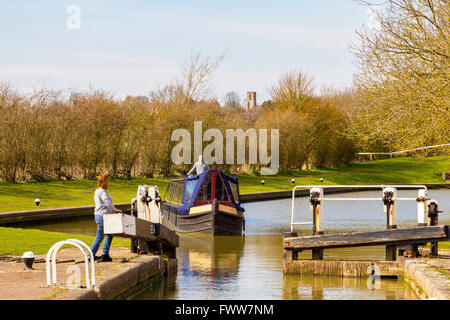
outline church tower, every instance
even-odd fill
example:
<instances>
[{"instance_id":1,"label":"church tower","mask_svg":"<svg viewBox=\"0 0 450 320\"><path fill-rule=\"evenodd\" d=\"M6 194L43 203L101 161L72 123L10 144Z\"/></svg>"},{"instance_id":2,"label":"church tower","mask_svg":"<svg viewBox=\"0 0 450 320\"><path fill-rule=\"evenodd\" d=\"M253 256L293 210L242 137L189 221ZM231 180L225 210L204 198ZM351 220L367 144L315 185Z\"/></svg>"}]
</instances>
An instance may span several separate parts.
<instances>
[{"instance_id":1,"label":"church tower","mask_svg":"<svg viewBox=\"0 0 450 320\"><path fill-rule=\"evenodd\" d=\"M257 106L256 99L256 92L247 92L246 106L246 110L247 112L251 110L252 109Z\"/></svg>"}]
</instances>

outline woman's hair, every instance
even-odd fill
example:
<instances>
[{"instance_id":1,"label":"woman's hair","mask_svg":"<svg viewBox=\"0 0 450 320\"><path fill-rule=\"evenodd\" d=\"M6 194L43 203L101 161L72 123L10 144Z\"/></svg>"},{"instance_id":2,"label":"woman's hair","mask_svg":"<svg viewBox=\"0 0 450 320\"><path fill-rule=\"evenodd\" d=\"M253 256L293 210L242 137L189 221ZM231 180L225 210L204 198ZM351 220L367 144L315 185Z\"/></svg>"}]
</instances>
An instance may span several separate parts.
<instances>
[{"instance_id":1,"label":"woman's hair","mask_svg":"<svg viewBox=\"0 0 450 320\"><path fill-rule=\"evenodd\" d=\"M102 174L98 176L97 190L99 188L106 190L108 189L108 175L106 174Z\"/></svg>"}]
</instances>

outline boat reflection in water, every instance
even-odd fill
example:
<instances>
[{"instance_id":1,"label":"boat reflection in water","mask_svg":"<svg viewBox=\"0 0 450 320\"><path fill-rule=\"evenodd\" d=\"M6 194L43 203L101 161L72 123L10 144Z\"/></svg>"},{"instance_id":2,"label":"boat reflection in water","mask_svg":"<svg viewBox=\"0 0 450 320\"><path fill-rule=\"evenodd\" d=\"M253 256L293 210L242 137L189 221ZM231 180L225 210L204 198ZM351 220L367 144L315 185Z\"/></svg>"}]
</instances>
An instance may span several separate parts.
<instances>
[{"instance_id":1,"label":"boat reflection in water","mask_svg":"<svg viewBox=\"0 0 450 320\"><path fill-rule=\"evenodd\" d=\"M150 284L145 291L139 293L131 298L138 299L147 299L151 300L158 299L214 299L216 295L228 290L231 285L236 284L240 268L240 260L242 257L244 249L244 236L221 236L180 234L180 246L177 251L178 265L178 271L166 277L162 281Z\"/></svg>"},{"instance_id":2,"label":"boat reflection in water","mask_svg":"<svg viewBox=\"0 0 450 320\"><path fill-rule=\"evenodd\" d=\"M182 275L209 278L211 282L224 277L228 278L232 278L237 275L239 268L239 261L243 254L244 240L244 236L198 236L182 234L180 237L180 247L178 257Z\"/></svg>"}]
</instances>

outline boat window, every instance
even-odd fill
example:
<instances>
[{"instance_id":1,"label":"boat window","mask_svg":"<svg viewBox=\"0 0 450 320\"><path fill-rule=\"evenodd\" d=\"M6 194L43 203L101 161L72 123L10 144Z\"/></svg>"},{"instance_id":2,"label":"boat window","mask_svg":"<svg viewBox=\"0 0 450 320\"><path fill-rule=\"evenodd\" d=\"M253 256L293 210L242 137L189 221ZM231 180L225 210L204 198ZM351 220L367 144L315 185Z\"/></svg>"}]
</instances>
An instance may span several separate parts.
<instances>
[{"instance_id":1,"label":"boat window","mask_svg":"<svg viewBox=\"0 0 450 320\"><path fill-rule=\"evenodd\" d=\"M164 196L165 201L166 200L169 200L170 196L171 188L170 182L169 185L167 187L166 192Z\"/></svg>"},{"instance_id":2,"label":"boat window","mask_svg":"<svg viewBox=\"0 0 450 320\"><path fill-rule=\"evenodd\" d=\"M231 180L228 180L235 202L239 203L239 197L238 186L235 182L234 184Z\"/></svg>"},{"instance_id":3,"label":"boat window","mask_svg":"<svg viewBox=\"0 0 450 320\"><path fill-rule=\"evenodd\" d=\"M211 199L211 174L208 173L206 176L204 181L197 198L197 201L210 201Z\"/></svg>"},{"instance_id":4,"label":"boat window","mask_svg":"<svg viewBox=\"0 0 450 320\"><path fill-rule=\"evenodd\" d=\"M219 201L230 201L225 187L222 181L220 174L217 174L215 177L215 198Z\"/></svg>"},{"instance_id":5,"label":"boat window","mask_svg":"<svg viewBox=\"0 0 450 320\"><path fill-rule=\"evenodd\" d=\"M192 199L195 187L198 181L198 179L193 179L195 180L187 180L185 184L185 191L184 198L183 202L189 202L194 199Z\"/></svg>"},{"instance_id":6,"label":"boat window","mask_svg":"<svg viewBox=\"0 0 450 320\"><path fill-rule=\"evenodd\" d=\"M174 194L174 202L178 204L181 204L182 200L182 185L178 184L176 184L176 186Z\"/></svg>"},{"instance_id":7,"label":"boat window","mask_svg":"<svg viewBox=\"0 0 450 320\"><path fill-rule=\"evenodd\" d=\"M173 187L172 183L171 185L170 183L167 191L166 200L170 202L172 202Z\"/></svg>"},{"instance_id":8,"label":"boat window","mask_svg":"<svg viewBox=\"0 0 450 320\"><path fill-rule=\"evenodd\" d=\"M166 196L166 201L176 204L181 204L183 188L183 186L182 182L178 181L171 181L167 189Z\"/></svg>"}]
</instances>

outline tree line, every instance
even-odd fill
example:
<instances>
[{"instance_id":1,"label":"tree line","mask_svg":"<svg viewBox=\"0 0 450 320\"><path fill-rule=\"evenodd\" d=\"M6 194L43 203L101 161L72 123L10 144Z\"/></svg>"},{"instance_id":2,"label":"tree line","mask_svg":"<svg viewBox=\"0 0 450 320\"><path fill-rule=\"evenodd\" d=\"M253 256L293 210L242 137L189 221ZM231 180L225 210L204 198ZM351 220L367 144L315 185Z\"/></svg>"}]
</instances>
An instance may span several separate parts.
<instances>
[{"instance_id":1,"label":"tree line","mask_svg":"<svg viewBox=\"0 0 450 320\"><path fill-rule=\"evenodd\" d=\"M349 131L352 136L357 137L358 148L364 151L388 151L405 150L450 142L450 2L446 0L389 0L381 5L371 1L360 1L372 11L375 18L372 26L364 26L357 32L359 40L351 46L359 70L355 76L354 100L352 104Z\"/></svg>"},{"instance_id":2,"label":"tree line","mask_svg":"<svg viewBox=\"0 0 450 320\"><path fill-rule=\"evenodd\" d=\"M300 93L293 98L299 109L285 109L275 93L271 103L247 113L242 107L222 106L214 99L193 99L186 95L181 87L170 85L153 92L147 97L128 97L124 99L116 99L105 91L97 90L83 92L67 91L56 91L44 89L28 95L18 92L8 84L0 84L0 178L12 182L22 180L93 178L101 172L107 172L111 175L128 177L178 174L188 172L190 165L173 165L170 152L177 142L171 141L171 133L178 128L188 129L193 135L193 121L203 121L203 131L214 127L225 133L225 129L280 129L280 164L286 168L296 169L337 165L350 161L355 151L352 142L342 134L346 120L340 103L333 97L315 97L309 92ZM230 165L222 164L214 167L235 172L246 172L251 169L248 165ZM298 75L292 72L282 77L290 79Z\"/></svg>"}]
</instances>

